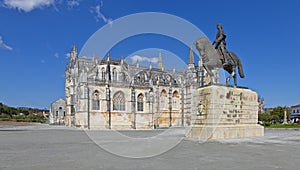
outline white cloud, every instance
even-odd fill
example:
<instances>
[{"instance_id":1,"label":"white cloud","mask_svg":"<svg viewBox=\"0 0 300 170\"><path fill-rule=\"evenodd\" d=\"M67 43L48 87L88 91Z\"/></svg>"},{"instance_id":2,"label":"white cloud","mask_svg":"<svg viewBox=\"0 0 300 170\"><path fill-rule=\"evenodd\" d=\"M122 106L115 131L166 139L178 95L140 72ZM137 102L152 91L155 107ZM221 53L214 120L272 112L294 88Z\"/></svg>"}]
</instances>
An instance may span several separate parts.
<instances>
[{"instance_id":1,"label":"white cloud","mask_svg":"<svg viewBox=\"0 0 300 170\"><path fill-rule=\"evenodd\" d=\"M145 61L146 62L157 63L158 62L158 58L156 57L151 58L137 55L133 55L135 56L131 56L130 58L133 62L137 62L137 61L141 62Z\"/></svg>"},{"instance_id":2,"label":"white cloud","mask_svg":"<svg viewBox=\"0 0 300 170\"><path fill-rule=\"evenodd\" d=\"M0 48L2 48L8 50L13 50L13 48L9 46L4 43L1 36L0 37Z\"/></svg>"},{"instance_id":3,"label":"white cloud","mask_svg":"<svg viewBox=\"0 0 300 170\"><path fill-rule=\"evenodd\" d=\"M67 53L65 54L66 58L70 58L70 53Z\"/></svg>"},{"instance_id":4,"label":"white cloud","mask_svg":"<svg viewBox=\"0 0 300 170\"><path fill-rule=\"evenodd\" d=\"M9 8L17 9L21 11L22 10L26 12L29 12L36 8L39 8L47 6L54 5L55 1L56 0L4 0L4 4Z\"/></svg>"},{"instance_id":5,"label":"white cloud","mask_svg":"<svg viewBox=\"0 0 300 170\"><path fill-rule=\"evenodd\" d=\"M59 58L59 54L56 52L54 55L55 58Z\"/></svg>"},{"instance_id":6,"label":"white cloud","mask_svg":"<svg viewBox=\"0 0 300 170\"><path fill-rule=\"evenodd\" d=\"M97 15L95 16L97 23L100 19L101 20L110 25L112 25L113 22L111 18L107 18L101 11L101 9L103 6L103 2L101 1L102 2L94 7L92 7L91 13L95 13Z\"/></svg>"},{"instance_id":7,"label":"white cloud","mask_svg":"<svg viewBox=\"0 0 300 170\"><path fill-rule=\"evenodd\" d=\"M67 5L71 8L75 7L80 5L80 0L67 0Z\"/></svg>"}]
</instances>

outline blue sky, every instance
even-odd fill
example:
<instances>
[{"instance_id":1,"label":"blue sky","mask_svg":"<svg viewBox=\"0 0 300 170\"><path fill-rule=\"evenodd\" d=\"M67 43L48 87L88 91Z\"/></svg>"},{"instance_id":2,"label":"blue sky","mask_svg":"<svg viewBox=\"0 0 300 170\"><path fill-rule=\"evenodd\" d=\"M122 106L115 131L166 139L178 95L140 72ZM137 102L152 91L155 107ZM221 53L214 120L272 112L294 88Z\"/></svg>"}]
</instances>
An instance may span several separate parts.
<instances>
[{"instance_id":1,"label":"blue sky","mask_svg":"<svg viewBox=\"0 0 300 170\"><path fill-rule=\"evenodd\" d=\"M1 0L0 8L0 102L14 106L26 106L42 108L49 108L50 103L57 99L64 96L64 73L67 60L66 56L74 43L81 49L90 36L103 26L107 24L113 24L113 20L131 14L145 12L159 12L171 14L182 18L192 23L202 30L211 41L215 39L216 29L216 24L220 22L227 36L227 48L237 54L243 62L246 77L238 80L239 85L246 86L256 91L265 98L266 107L293 105L300 103L299 76L299 68L300 58L298 50L300 45L299 37L300 15L300 2L296 0L254 0L250 1L230 0L225 2L221 0L208 1L196 0L174 0L170 1L150 0L104 0L100 1L80 0ZM152 36L143 37L137 36L126 39L110 51L113 58L118 58L122 55L129 55L136 51L147 48L162 49L170 51L186 61L188 56L188 48L175 40L156 35ZM153 26L159 27L159 24Z\"/></svg>"}]
</instances>

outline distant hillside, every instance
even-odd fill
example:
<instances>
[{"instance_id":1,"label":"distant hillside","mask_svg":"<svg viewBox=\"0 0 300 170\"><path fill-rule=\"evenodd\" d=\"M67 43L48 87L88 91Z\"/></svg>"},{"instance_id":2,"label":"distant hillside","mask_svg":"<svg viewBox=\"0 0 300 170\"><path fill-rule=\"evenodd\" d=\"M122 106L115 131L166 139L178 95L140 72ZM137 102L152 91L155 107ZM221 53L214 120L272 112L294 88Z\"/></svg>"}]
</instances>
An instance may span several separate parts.
<instances>
[{"instance_id":1,"label":"distant hillside","mask_svg":"<svg viewBox=\"0 0 300 170\"><path fill-rule=\"evenodd\" d=\"M39 114L43 112L48 113L49 113L49 110L35 108L25 107L14 107L8 106L0 102L0 118L8 117L12 118L11 117L19 115L26 115L24 116L35 114Z\"/></svg>"}]
</instances>

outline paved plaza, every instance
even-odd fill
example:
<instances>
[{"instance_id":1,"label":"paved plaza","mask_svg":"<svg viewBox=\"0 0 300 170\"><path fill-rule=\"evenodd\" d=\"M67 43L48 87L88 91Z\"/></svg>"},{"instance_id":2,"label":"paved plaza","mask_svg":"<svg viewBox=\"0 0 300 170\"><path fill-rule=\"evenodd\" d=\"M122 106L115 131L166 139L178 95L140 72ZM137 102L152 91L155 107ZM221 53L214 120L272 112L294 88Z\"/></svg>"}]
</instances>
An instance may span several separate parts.
<instances>
[{"instance_id":1,"label":"paved plaza","mask_svg":"<svg viewBox=\"0 0 300 170\"><path fill-rule=\"evenodd\" d=\"M296 129L265 129L265 137L254 139L235 139L216 141L202 141L183 138L183 133L182 129L175 129L175 133L165 133L165 130L129 131L118 132L129 138L122 139L115 136L113 131L91 131L88 133L82 130L60 126L53 126L37 124L25 124L21 126L5 125L0 125L0 169L104 169L191 169L295 169L299 169L300 149L300 131ZM129 148L138 148L145 145L149 154L143 153L137 153L139 149L133 150ZM148 140L161 134L164 134L163 139L157 139L154 144ZM120 154L114 152L120 148L124 148ZM140 144L130 139L141 139ZM96 133L104 138L94 137L96 136L90 136ZM116 146L110 151L107 147ZM171 144L167 146L168 140ZM128 146L129 142L133 146ZM162 152L157 152L160 148Z\"/></svg>"}]
</instances>

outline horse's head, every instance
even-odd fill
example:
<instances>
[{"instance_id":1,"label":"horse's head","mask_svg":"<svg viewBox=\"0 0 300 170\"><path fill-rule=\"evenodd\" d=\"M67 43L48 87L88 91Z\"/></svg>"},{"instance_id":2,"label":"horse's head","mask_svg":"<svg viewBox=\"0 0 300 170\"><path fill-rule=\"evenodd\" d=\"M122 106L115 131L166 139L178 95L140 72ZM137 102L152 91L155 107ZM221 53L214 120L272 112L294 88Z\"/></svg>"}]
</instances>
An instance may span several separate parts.
<instances>
[{"instance_id":1,"label":"horse's head","mask_svg":"<svg viewBox=\"0 0 300 170\"><path fill-rule=\"evenodd\" d=\"M205 37L202 37L198 38L194 44L200 55L200 56L204 56L205 55L205 51L207 44L210 44L209 40Z\"/></svg>"},{"instance_id":2,"label":"horse's head","mask_svg":"<svg viewBox=\"0 0 300 170\"><path fill-rule=\"evenodd\" d=\"M205 37L201 37L199 38L198 38L194 45L195 45L197 50L198 50L199 54L202 59L203 63L205 63L214 66L212 67L216 67L221 68L222 66L221 59L218 53L215 49L214 47L209 40Z\"/></svg>"}]
</instances>

